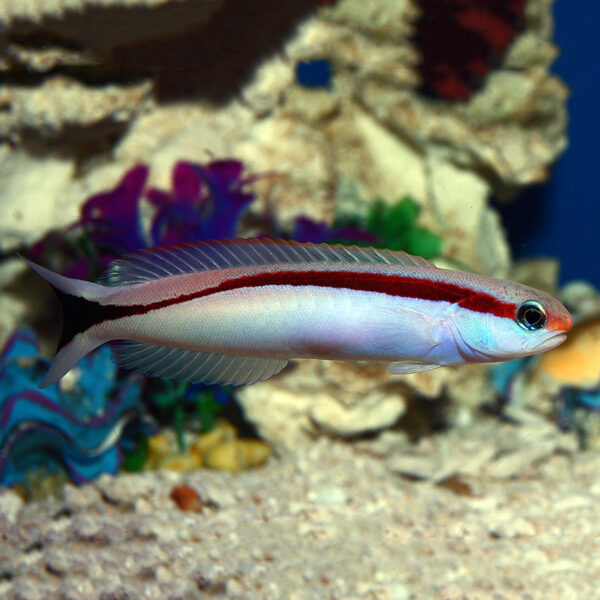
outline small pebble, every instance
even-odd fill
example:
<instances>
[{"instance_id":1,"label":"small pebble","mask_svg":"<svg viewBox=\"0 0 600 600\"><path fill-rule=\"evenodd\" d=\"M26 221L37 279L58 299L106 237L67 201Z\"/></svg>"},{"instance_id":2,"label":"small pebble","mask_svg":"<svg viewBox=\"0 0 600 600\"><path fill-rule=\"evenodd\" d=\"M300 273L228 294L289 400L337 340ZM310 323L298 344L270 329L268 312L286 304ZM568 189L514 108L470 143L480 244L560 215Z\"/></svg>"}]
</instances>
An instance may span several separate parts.
<instances>
[{"instance_id":1,"label":"small pebble","mask_svg":"<svg viewBox=\"0 0 600 600\"><path fill-rule=\"evenodd\" d=\"M439 591L439 598L443 598L443 600L467 600L467 597L461 587L456 583L450 583L442 586Z\"/></svg>"},{"instance_id":2,"label":"small pebble","mask_svg":"<svg viewBox=\"0 0 600 600\"><path fill-rule=\"evenodd\" d=\"M19 512L24 504L23 499L16 493L10 490L5 490L0 493L0 514L11 523L14 523Z\"/></svg>"},{"instance_id":3,"label":"small pebble","mask_svg":"<svg viewBox=\"0 0 600 600\"><path fill-rule=\"evenodd\" d=\"M98 488L93 485L76 486L71 484L68 484L63 487L63 499L70 507L78 509L86 508L102 501Z\"/></svg>"},{"instance_id":4,"label":"small pebble","mask_svg":"<svg viewBox=\"0 0 600 600\"><path fill-rule=\"evenodd\" d=\"M47 570L54 575L61 577L69 573L71 564L69 556L60 551L51 551L46 554L45 562Z\"/></svg>"},{"instance_id":5,"label":"small pebble","mask_svg":"<svg viewBox=\"0 0 600 600\"><path fill-rule=\"evenodd\" d=\"M348 498L345 490L338 486L331 485L321 487L315 490L311 490L308 494L308 498L311 502L323 504L343 504L347 502Z\"/></svg>"},{"instance_id":6,"label":"small pebble","mask_svg":"<svg viewBox=\"0 0 600 600\"><path fill-rule=\"evenodd\" d=\"M203 509L203 503L198 493L194 488L185 485L181 485L173 488L170 495L171 498L182 511L189 511L199 513L201 513Z\"/></svg>"},{"instance_id":7,"label":"small pebble","mask_svg":"<svg viewBox=\"0 0 600 600\"><path fill-rule=\"evenodd\" d=\"M93 597L94 588L90 581L82 579L69 578L62 583L59 589L59 596L60 600L87 600Z\"/></svg>"},{"instance_id":8,"label":"small pebble","mask_svg":"<svg viewBox=\"0 0 600 600\"><path fill-rule=\"evenodd\" d=\"M514 518L513 514L491 517L491 522L488 527L490 532L496 537L500 538L533 537L536 535L536 530L532 523L525 519L520 517Z\"/></svg>"},{"instance_id":9,"label":"small pebble","mask_svg":"<svg viewBox=\"0 0 600 600\"><path fill-rule=\"evenodd\" d=\"M387 584L386 588L389 594L390 600L409 600L411 597L411 593L408 587L404 584L400 582L395 583Z\"/></svg>"},{"instance_id":10,"label":"small pebble","mask_svg":"<svg viewBox=\"0 0 600 600\"><path fill-rule=\"evenodd\" d=\"M86 516L77 519L75 523L75 534L79 540L87 542L95 542L106 541L106 535L102 521L90 516Z\"/></svg>"},{"instance_id":11,"label":"small pebble","mask_svg":"<svg viewBox=\"0 0 600 600\"><path fill-rule=\"evenodd\" d=\"M151 514L155 511L152 506L148 500L144 498L138 498L134 503L134 511L139 514L143 515Z\"/></svg>"},{"instance_id":12,"label":"small pebble","mask_svg":"<svg viewBox=\"0 0 600 600\"><path fill-rule=\"evenodd\" d=\"M43 600L48 597L50 597L50 593L46 596L46 591L39 585L34 585L33 583L19 582L13 587L13 597L19 600Z\"/></svg>"},{"instance_id":13,"label":"small pebble","mask_svg":"<svg viewBox=\"0 0 600 600\"><path fill-rule=\"evenodd\" d=\"M562 512L583 508L587 508L596 504L590 497L582 495L572 495L564 498L556 502L554 505L555 510Z\"/></svg>"},{"instance_id":14,"label":"small pebble","mask_svg":"<svg viewBox=\"0 0 600 600\"><path fill-rule=\"evenodd\" d=\"M227 580L226 588L228 598L229 597L236 595L238 596L244 593L244 588L239 582L234 579Z\"/></svg>"}]
</instances>

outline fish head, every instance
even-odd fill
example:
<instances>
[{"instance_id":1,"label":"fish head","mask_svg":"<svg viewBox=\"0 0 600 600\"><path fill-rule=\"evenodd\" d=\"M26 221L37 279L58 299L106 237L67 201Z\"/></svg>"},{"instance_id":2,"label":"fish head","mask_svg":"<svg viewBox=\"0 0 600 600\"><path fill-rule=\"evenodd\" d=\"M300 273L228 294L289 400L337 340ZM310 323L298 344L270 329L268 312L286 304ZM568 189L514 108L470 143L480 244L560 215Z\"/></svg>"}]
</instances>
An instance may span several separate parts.
<instances>
[{"instance_id":1,"label":"fish head","mask_svg":"<svg viewBox=\"0 0 600 600\"><path fill-rule=\"evenodd\" d=\"M569 312L558 300L543 292L529 287L502 281L501 293L495 292L499 300L497 310L477 312L466 310L455 310L451 327L460 353L467 362L494 362L527 356L548 351L563 343L573 322L572 317Z\"/></svg>"}]
</instances>

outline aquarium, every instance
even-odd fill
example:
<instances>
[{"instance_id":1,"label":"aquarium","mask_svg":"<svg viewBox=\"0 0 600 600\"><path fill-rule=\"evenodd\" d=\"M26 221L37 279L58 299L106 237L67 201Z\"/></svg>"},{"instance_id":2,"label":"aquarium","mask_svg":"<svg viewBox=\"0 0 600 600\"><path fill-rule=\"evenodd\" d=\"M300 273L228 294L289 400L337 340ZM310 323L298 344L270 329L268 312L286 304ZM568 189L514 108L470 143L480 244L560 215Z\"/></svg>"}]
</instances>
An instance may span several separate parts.
<instances>
[{"instance_id":1,"label":"aquarium","mask_svg":"<svg viewBox=\"0 0 600 600\"><path fill-rule=\"evenodd\" d=\"M567 0L297 0L253 3L228 0L110 0L23 3L0 0L0 354L0 597L105 600L112 598L407 599L416 598L594 598L599 576L597 506L600 488L600 315L597 174L592 136L599 128L593 63L599 15L579 13Z\"/></svg>"}]
</instances>

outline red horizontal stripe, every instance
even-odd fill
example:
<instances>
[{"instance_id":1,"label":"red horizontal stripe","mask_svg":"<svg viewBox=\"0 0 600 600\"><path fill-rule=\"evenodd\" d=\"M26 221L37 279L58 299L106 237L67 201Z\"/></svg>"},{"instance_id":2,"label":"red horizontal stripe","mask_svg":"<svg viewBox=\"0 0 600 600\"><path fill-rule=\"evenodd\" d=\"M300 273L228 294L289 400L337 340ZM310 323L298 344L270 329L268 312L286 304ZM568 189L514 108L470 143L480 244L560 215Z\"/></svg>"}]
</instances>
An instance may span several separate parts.
<instances>
[{"instance_id":1,"label":"red horizontal stripe","mask_svg":"<svg viewBox=\"0 0 600 600\"><path fill-rule=\"evenodd\" d=\"M481 313L489 313L501 317L513 318L516 310L516 304L499 300L492 295L454 284L427 279L389 274L322 270L283 271L260 273L227 280L213 287L144 305L119 306L107 305L101 307L102 314L96 322L139 314L145 314L153 310L211 295L219 292L248 287L261 287L271 285L314 286L382 293L393 296L454 303L464 308Z\"/></svg>"}]
</instances>

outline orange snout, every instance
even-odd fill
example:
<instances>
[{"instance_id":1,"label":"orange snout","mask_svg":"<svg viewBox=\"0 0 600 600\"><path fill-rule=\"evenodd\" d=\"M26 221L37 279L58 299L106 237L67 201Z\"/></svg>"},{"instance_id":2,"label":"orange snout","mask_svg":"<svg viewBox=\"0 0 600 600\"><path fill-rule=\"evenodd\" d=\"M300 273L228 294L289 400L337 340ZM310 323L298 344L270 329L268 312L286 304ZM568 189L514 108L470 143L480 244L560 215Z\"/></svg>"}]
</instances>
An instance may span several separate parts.
<instances>
[{"instance_id":1,"label":"orange snout","mask_svg":"<svg viewBox=\"0 0 600 600\"><path fill-rule=\"evenodd\" d=\"M555 331L561 331L566 332L571 329L573 323L573 319L571 315L567 309L561 306L562 310L556 311L551 312L548 316L547 326L546 324L547 329Z\"/></svg>"}]
</instances>

